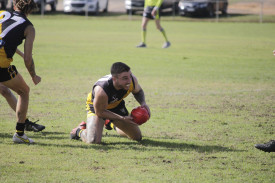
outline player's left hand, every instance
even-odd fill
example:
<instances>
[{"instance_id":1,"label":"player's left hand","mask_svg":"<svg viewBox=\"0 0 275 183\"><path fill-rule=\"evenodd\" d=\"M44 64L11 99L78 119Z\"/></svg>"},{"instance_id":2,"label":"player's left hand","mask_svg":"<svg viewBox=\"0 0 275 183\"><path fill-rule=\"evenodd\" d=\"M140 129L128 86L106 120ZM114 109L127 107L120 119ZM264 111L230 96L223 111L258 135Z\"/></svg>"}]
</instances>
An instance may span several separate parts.
<instances>
[{"instance_id":1,"label":"player's left hand","mask_svg":"<svg viewBox=\"0 0 275 183\"><path fill-rule=\"evenodd\" d=\"M157 11L158 10L154 9L153 10L151 13L151 14L154 18L156 15Z\"/></svg>"},{"instance_id":2,"label":"player's left hand","mask_svg":"<svg viewBox=\"0 0 275 183\"><path fill-rule=\"evenodd\" d=\"M140 106L143 107L148 111L149 117L151 117L151 114L149 106L146 104Z\"/></svg>"}]
</instances>

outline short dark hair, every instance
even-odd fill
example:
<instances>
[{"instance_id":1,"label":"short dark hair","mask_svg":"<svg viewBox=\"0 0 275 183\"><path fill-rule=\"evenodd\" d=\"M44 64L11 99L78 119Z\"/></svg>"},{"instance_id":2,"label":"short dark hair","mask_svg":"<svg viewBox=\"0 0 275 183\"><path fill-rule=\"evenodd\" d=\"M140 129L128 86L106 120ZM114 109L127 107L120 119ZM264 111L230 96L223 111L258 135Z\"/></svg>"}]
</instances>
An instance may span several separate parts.
<instances>
[{"instance_id":1,"label":"short dark hair","mask_svg":"<svg viewBox=\"0 0 275 183\"><path fill-rule=\"evenodd\" d=\"M111 67L111 75L114 76L123 72L128 72L130 69L130 67L124 63L120 62L115 62L117 63L113 63Z\"/></svg>"}]
</instances>

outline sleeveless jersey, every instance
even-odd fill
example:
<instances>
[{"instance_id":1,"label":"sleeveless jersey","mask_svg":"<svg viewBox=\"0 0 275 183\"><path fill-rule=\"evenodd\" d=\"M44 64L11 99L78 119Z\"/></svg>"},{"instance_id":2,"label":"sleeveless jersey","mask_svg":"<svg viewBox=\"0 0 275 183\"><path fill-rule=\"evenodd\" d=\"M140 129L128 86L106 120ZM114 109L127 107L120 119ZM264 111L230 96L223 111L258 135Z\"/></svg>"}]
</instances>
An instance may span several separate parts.
<instances>
[{"instance_id":1,"label":"sleeveless jersey","mask_svg":"<svg viewBox=\"0 0 275 183\"><path fill-rule=\"evenodd\" d=\"M120 89L121 90L116 90L113 85L112 76L113 75L107 75L101 78L94 84L92 92L89 93L87 98L86 105L86 110L94 113L93 101L94 99L94 90L95 86L99 86L104 90L108 97L108 104L107 109L112 109L118 106L123 100L125 98L134 90L135 86L134 80L132 76L132 81L128 90Z\"/></svg>"},{"instance_id":2,"label":"sleeveless jersey","mask_svg":"<svg viewBox=\"0 0 275 183\"><path fill-rule=\"evenodd\" d=\"M25 39L24 32L27 26L32 25L32 23L27 19L25 15L17 11L13 12L4 11L0 11L0 67L3 68L7 68L13 60L12 58L15 53L17 48L22 42Z\"/></svg>"}]
</instances>

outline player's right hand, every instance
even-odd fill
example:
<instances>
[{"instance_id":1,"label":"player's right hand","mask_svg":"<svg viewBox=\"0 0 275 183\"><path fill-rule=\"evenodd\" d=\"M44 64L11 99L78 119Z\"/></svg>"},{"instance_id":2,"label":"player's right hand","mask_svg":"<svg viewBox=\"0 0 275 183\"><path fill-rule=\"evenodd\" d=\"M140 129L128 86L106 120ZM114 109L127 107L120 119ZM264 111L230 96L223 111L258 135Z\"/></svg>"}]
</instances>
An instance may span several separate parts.
<instances>
[{"instance_id":1,"label":"player's right hand","mask_svg":"<svg viewBox=\"0 0 275 183\"><path fill-rule=\"evenodd\" d=\"M41 77L37 75L36 74L33 78L32 76L33 83L36 85L41 82Z\"/></svg>"}]
</instances>

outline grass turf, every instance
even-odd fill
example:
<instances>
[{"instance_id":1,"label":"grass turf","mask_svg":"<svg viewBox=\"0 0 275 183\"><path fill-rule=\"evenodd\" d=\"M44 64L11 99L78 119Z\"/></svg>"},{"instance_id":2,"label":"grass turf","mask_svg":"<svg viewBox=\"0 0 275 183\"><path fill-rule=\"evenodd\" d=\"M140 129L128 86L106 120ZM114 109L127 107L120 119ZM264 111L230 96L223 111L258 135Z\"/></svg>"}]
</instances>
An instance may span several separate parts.
<instances>
[{"instance_id":1,"label":"grass turf","mask_svg":"<svg viewBox=\"0 0 275 183\"><path fill-rule=\"evenodd\" d=\"M149 23L147 39L148 49L138 49L134 46L140 42L140 21L113 20L102 18L87 18L72 16L67 19L62 16L48 17L30 16L31 21L35 24L37 34L34 47L34 57L37 73L43 80L38 86L33 85L22 60L18 56L14 56L14 63L31 88L29 112L30 119L40 119L39 123L44 124L47 128L41 133L27 132L27 135L36 141L35 145L16 145L11 142L16 122L14 113L8 106L3 97L0 98L1 111L0 116L0 182L7 182L207 182L273 182L275 169L274 160L274 153L265 153L254 148L254 144L266 142L274 138L275 103L275 59L272 53L275 44L274 35L275 24L194 22L163 21L162 24L172 45L170 49L160 49L164 39L155 28L153 22ZM109 73L110 64L117 61L123 61L129 65L145 91L147 102L151 108L152 118L145 124L141 126L143 141L139 143L120 137L113 131L104 131L103 145L88 145L81 142L69 140L69 131L85 118L85 99L94 82L102 76ZM129 111L138 105L131 95L126 101Z\"/></svg>"}]
</instances>

